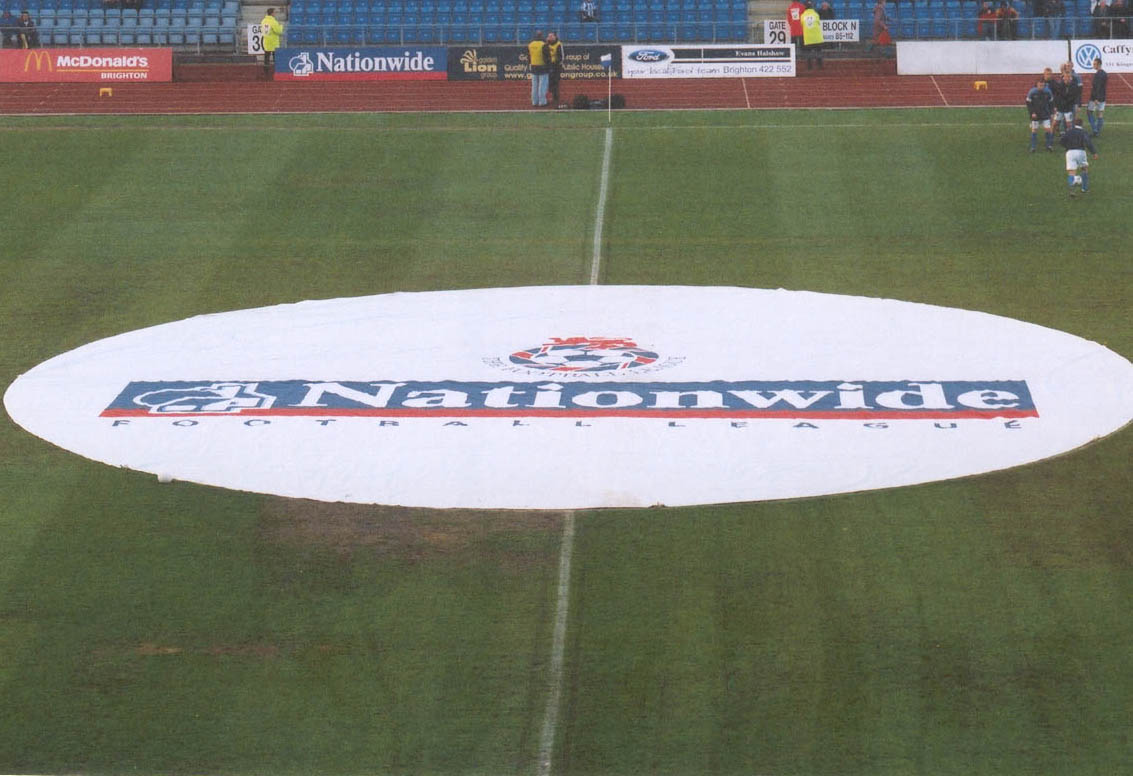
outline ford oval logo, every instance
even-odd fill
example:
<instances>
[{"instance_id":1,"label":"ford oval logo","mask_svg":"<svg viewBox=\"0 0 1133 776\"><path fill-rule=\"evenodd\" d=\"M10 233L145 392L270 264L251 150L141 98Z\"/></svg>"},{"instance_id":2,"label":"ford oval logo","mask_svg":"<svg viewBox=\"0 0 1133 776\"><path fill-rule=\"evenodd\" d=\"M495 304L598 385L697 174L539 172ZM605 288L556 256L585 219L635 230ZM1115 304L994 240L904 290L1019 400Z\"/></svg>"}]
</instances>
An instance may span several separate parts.
<instances>
[{"instance_id":1,"label":"ford oval logo","mask_svg":"<svg viewBox=\"0 0 1133 776\"><path fill-rule=\"evenodd\" d=\"M642 49L635 51L629 55L630 59L637 62L661 62L667 60L670 55L664 51L652 49Z\"/></svg>"}]
</instances>

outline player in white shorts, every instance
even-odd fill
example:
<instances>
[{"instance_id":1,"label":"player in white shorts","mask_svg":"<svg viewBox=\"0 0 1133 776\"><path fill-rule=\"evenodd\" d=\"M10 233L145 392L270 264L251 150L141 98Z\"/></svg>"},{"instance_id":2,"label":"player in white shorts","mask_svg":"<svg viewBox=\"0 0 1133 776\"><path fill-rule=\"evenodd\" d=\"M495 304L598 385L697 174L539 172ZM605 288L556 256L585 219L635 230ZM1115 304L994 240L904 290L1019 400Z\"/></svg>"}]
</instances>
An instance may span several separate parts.
<instances>
[{"instance_id":1,"label":"player in white shorts","mask_svg":"<svg viewBox=\"0 0 1133 776\"><path fill-rule=\"evenodd\" d=\"M1065 155L1066 161L1067 179L1070 197L1075 197L1075 186L1080 185L1082 194L1089 191L1089 162L1087 156L1087 148L1097 159L1097 153L1090 137L1082 127L1082 118L1077 118L1072 129L1065 133L1059 141L1067 150Z\"/></svg>"},{"instance_id":2,"label":"player in white shorts","mask_svg":"<svg viewBox=\"0 0 1133 776\"><path fill-rule=\"evenodd\" d=\"M1099 137L1104 121L1104 112L1106 104L1106 90L1108 75L1102 68L1102 59L1098 57L1093 60L1093 66L1095 71L1091 81L1091 88L1087 109L1087 113L1094 137Z\"/></svg>"}]
</instances>

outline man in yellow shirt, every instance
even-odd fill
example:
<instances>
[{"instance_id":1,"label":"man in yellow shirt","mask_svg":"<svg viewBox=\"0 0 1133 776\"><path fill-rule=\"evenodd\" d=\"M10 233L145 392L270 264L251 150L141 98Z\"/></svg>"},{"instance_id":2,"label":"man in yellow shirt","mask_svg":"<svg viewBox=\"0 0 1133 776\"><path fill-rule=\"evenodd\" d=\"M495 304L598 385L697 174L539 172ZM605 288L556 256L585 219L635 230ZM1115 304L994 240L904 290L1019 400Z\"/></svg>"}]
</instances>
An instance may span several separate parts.
<instances>
[{"instance_id":1,"label":"man in yellow shirt","mask_svg":"<svg viewBox=\"0 0 1133 776\"><path fill-rule=\"evenodd\" d=\"M265 16L260 23L261 31L263 35L264 61L265 79L273 80L274 70L274 53L280 44L280 37L283 32L283 26L274 16L276 8L268 8Z\"/></svg>"},{"instance_id":2,"label":"man in yellow shirt","mask_svg":"<svg viewBox=\"0 0 1133 776\"><path fill-rule=\"evenodd\" d=\"M817 61L819 69L823 69L822 51L824 40L819 13L813 8L813 0L807 0L806 9L801 15L800 20L803 30L803 46L806 57L808 71L812 69L814 61Z\"/></svg>"},{"instance_id":3,"label":"man in yellow shirt","mask_svg":"<svg viewBox=\"0 0 1133 776\"><path fill-rule=\"evenodd\" d=\"M542 32L537 30L528 46L528 53L532 84L532 105L537 107L546 106L548 102L549 72L550 68L546 42L542 36Z\"/></svg>"}]
</instances>

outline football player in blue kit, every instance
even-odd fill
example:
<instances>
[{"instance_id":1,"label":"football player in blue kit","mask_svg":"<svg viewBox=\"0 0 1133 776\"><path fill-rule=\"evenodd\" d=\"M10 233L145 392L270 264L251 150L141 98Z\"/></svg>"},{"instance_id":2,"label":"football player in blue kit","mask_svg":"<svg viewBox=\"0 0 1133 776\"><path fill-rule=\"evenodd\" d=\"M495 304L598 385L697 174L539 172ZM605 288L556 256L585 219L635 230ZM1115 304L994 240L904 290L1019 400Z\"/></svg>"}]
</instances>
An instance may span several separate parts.
<instances>
[{"instance_id":1,"label":"football player in blue kit","mask_svg":"<svg viewBox=\"0 0 1133 776\"><path fill-rule=\"evenodd\" d=\"M1040 126L1045 130L1046 151L1053 151L1053 136L1051 124L1051 119L1053 111L1053 96L1044 78L1040 76L1033 87L1028 92L1026 98L1026 105L1030 121L1031 134L1029 152L1034 153L1037 146L1037 133Z\"/></svg>"}]
</instances>

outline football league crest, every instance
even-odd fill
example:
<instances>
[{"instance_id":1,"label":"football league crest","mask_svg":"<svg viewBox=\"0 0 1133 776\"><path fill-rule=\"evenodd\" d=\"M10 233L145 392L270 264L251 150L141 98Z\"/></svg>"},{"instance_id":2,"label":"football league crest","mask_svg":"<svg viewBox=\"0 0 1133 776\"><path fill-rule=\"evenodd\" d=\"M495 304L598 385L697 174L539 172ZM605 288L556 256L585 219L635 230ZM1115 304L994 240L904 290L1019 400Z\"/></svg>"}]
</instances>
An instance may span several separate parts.
<instances>
[{"instance_id":1,"label":"football league crest","mask_svg":"<svg viewBox=\"0 0 1133 776\"><path fill-rule=\"evenodd\" d=\"M563 373L588 373L626 371L654 364L658 361L658 354L638 346L632 339L624 338L575 336L564 338L553 337L540 346L524 349L511 354L508 360L514 365L546 372Z\"/></svg>"}]
</instances>

